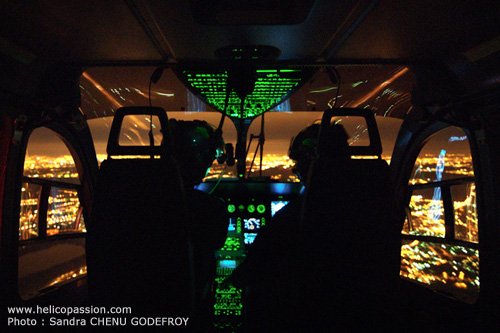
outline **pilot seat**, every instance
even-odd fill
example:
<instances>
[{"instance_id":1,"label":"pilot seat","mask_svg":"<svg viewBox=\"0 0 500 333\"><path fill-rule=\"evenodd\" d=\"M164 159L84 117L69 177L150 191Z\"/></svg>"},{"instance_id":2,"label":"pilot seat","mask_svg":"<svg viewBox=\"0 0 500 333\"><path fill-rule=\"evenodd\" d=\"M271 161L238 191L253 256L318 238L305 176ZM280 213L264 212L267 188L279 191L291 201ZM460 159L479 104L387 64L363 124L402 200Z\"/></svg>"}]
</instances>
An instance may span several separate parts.
<instances>
[{"instance_id":1,"label":"pilot seat","mask_svg":"<svg viewBox=\"0 0 500 333\"><path fill-rule=\"evenodd\" d=\"M401 216L396 207L391 173L388 165L381 157L382 149L376 123L372 111L361 109L330 109L323 114L318 147L318 157L313 163L307 182L302 211L300 237L300 246L297 250L297 257L300 262L297 266L298 293L296 303L301 305L296 312L297 319L304 329L313 326L320 331L335 328L342 330L371 330L377 328L388 329L394 319L395 295L399 277ZM348 146L344 127L330 123L333 116L356 116L365 118L370 140L370 146ZM368 159L358 157L373 157Z\"/></svg>"},{"instance_id":2,"label":"pilot seat","mask_svg":"<svg viewBox=\"0 0 500 333\"><path fill-rule=\"evenodd\" d=\"M101 165L96 183L93 203L86 244L87 256L89 293L93 303L109 307L131 306L133 316L146 315L190 316L194 311L193 277L189 222L186 216L183 191L178 169L175 162L169 153L169 145L131 146L119 144L120 129L125 116L154 116L159 118L165 141L170 139L166 112L160 108L134 107L125 107L116 110L109 137L107 149L108 157Z\"/></svg>"}]
</instances>

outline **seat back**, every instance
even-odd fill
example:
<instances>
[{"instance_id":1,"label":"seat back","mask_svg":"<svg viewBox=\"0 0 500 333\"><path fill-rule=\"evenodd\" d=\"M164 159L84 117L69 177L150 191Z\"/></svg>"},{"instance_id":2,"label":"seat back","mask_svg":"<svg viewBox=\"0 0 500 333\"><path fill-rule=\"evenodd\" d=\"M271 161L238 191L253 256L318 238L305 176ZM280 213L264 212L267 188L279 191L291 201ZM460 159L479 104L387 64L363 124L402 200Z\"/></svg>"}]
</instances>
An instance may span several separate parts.
<instances>
[{"instance_id":1,"label":"seat back","mask_svg":"<svg viewBox=\"0 0 500 333\"><path fill-rule=\"evenodd\" d=\"M371 111L360 109L340 109L325 111L319 138L318 157L313 163L309 175L302 210L302 272L304 281L315 281L301 286L305 302L310 302L309 306L312 312L331 311L338 314L338 318L333 319L338 324L344 324L346 328L374 318L385 318L377 311L388 308L386 303L392 298L399 274L400 231L398 227L399 216L396 209L392 179L389 167L385 161L380 158L382 150L375 120ZM365 147L352 147L329 141L335 138L336 125L330 125L330 119L334 116L354 115L365 117L368 126L370 141L370 145ZM378 159L351 159L351 155L376 155Z\"/></svg>"},{"instance_id":2,"label":"seat back","mask_svg":"<svg viewBox=\"0 0 500 333\"><path fill-rule=\"evenodd\" d=\"M168 152L167 145L157 146L121 146L118 139L123 118L129 115L154 115L159 117L163 133L168 135L168 120L164 109L135 107L117 109L108 141L108 159L102 162L98 175L90 222L88 226L87 245L87 256L89 291L95 302L110 306L124 305L131 306L134 315L140 313L147 315L167 314L188 315L192 310L193 282L190 246L189 226L186 217L182 184L176 164ZM132 158L121 158L126 155L136 155Z\"/></svg>"}]
</instances>

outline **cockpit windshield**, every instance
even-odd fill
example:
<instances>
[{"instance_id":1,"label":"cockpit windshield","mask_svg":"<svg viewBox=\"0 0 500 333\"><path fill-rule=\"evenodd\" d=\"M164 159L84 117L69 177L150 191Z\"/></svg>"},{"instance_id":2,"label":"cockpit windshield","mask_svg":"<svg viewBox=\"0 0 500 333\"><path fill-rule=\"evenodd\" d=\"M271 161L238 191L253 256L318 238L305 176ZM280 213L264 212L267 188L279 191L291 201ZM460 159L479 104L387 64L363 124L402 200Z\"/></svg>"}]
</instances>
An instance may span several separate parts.
<instances>
[{"instance_id":1,"label":"cockpit windshield","mask_svg":"<svg viewBox=\"0 0 500 333\"><path fill-rule=\"evenodd\" d=\"M281 73L283 69L263 69L258 74L258 81L262 76L262 85L267 87L256 86L253 91L281 89L281 94L272 95L271 110L282 111L322 111L332 106L337 98L336 107L369 108L378 115L403 118L411 106L410 100L413 78L407 67L396 65L341 65L335 67L339 74L340 82L332 82L328 70L318 65L313 75L308 75L293 94L287 95L288 90L282 86L294 89L299 85L284 82L285 78L292 79L289 72ZM155 71L156 67L96 67L87 69L83 74L80 83L82 98L81 111L91 118L113 115L114 111L121 106L148 105L150 99L153 106L163 107L167 111L223 111L225 102L211 99L210 91L225 90L223 78L208 74L206 69L198 74L193 70L186 71L185 75L200 76L195 79L183 83L170 67L165 69L159 81L150 85L150 78ZM247 103L244 107L245 118L253 118L270 109L260 109L257 113L255 104ZM241 117L240 111L235 107L226 109L228 116ZM286 105L284 98L288 98ZM253 111L246 108L254 108Z\"/></svg>"},{"instance_id":2,"label":"cockpit windshield","mask_svg":"<svg viewBox=\"0 0 500 333\"><path fill-rule=\"evenodd\" d=\"M148 105L163 107L168 113L168 117L180 120L204 120L216 127L220 124L223 111L227 117L222 126L224 141L236 145L239 139L238 134L245 126L244 132L246 152L246 177L262 177L282 182L299 181L291 171L292 162L287 155L291 138L304 128L321 119L323 110L334 107L368 108L375 113L381 136L383 148L382 158L390 160L395 139L402 119L411 107L410 100L413 78L406 67L395 65L342 65L335 67L339 77L333 80L328 67L304 68L285 69L281 68L260 69L256 75L257 80L252 95L246 96L243 105L234 90L226 97L227 72L218 69L198 71L192 67L182 70L178 68L166 68L157 82L150 82L150 78L155 73L156 67L97 67L86 70L81 77L80 86L82 98L81 110L87 117L92 131L99 162L106 158L105 147L114 112L118 107ZM125 127L123 136L124 144L149 144L148 133L151 121L149 117L136 117ZM366 139L366 125L348 117L334 120L346 126L351 145L356 145ZM214 178L238 178L236 167L214 164L206 180Z\"/></svg>"}]
</instances>

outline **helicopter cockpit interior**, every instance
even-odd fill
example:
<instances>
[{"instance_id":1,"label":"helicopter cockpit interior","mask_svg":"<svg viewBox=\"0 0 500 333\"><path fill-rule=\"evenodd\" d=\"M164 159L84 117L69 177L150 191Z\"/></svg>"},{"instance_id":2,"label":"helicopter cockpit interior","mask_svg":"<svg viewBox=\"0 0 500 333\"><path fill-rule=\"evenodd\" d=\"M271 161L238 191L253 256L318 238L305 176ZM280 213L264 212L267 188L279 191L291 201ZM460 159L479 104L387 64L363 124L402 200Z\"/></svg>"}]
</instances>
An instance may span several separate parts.
<instances>
[{"instance_id":1,"label":"helicopter cockpit interior","mask_svg":"<svg viewBox=\"0 0 500 333\"><path fill-rule=\"evenodd\" d=\"M499 136L500 46L499 5L492 2L421 1L405 3L389 0L328 1L324 0L284 1L124 0L114 2L58 1L2 2L0 16L0 299L2 327L37 326L167 326L168 321L151 323L137 312L113 313L100 311L90 289L92 276L99 278L107 290L129 290L123 299L137 299L146 293L178 297L179 302L143 304L145 312L157 313L189 318L193 311L192 271L187 229L179 227L189 210L180 194L182 185L164 175L163 168L180 177L169 155L170 121L206 120L223 139L223 158L215 160L196 189L223 200L227 226L226 244L212 254L216 260L210 288L210 316L202 329L217 331L244 331L252 320L247 313L246 291L230 284L231 275L246 258L261 230L272 225L275 214L297 199L306 198L299 218L320 221L347 219L349 210L366 213L366 221L382 212L392 222L383 232L369 223L347 238L339 253L357 253L363 277L384 276L385 263L398 277L391 286L397 288L399 316L393 319L399 329L435 331L457 329L474 330L498 328L500 232L500 143ZM328 126L341 125L348 135L350 172L333 174L323 154L331 145L324 139L316 157L315 174L307 181L298 177L288 151L292 140L304 127L320 123L325 139ZM162 219L166 213L179 233L168 241L185 251L177 257L164 246L134 255L134 246L150 247L167 230L145 221ZM120 269L92 269L92 263L106 257L121 260ZM392 254L376 257L377 241L390 233ZM311 265L329 268L337 256L324 254L305 260ZM92 255L87 246L95 229L102 246ZM292 226L282 226L282 235L308 235ZM334 199L336 187L349 194L336 201L322 200L326 194ZM112 211L117 217L110 228L100 224ZM335 284L339 277L333 272L320 278ZM171 261L179 275L171 275L163 263ZM376 185L366 187L357 172ZM146 223L133 227L138 219ZM351 296L367 294L359 290Z\"/></svg>"}]
</instances>

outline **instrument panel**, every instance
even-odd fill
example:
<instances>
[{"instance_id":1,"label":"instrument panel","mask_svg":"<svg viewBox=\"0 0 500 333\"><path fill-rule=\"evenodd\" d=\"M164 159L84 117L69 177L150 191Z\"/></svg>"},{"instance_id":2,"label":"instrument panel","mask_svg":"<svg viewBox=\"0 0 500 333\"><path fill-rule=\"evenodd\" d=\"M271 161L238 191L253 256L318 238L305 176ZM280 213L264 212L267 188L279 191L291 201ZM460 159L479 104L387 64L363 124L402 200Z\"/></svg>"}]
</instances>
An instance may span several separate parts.
<instances>
[{"instance_id":1,"label":"instrument panel","mask_svg":"<svg viewBox=\"0 0 500 333\"><path fill-rule=\"evenodd\" d=\"M302 185L298 183L275 183L225 182L221 183L214 189L215 183L206 182L199 185L198 189L208 192L213 191L212 194L225 200L227 212L229 217L227 238L224 246L215 253L217 262L215 282L215 297L214 312L216 329L229 329L239 327L242 323L244 291L225 282L239 264L244 261L248 250L252 245L260 230L272 222L272 217L291 200L299 195L302 189Z\"/></svg>"}]
</instances>

